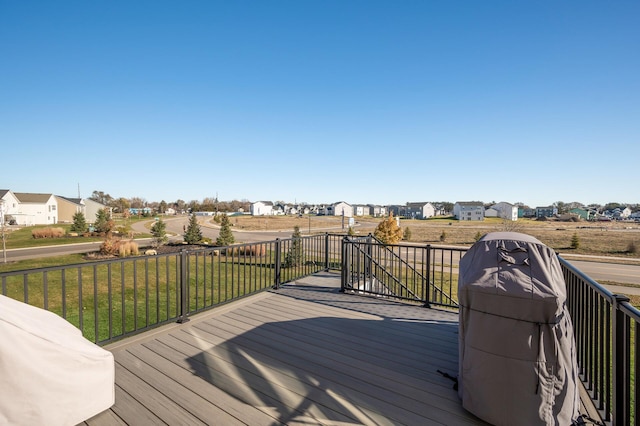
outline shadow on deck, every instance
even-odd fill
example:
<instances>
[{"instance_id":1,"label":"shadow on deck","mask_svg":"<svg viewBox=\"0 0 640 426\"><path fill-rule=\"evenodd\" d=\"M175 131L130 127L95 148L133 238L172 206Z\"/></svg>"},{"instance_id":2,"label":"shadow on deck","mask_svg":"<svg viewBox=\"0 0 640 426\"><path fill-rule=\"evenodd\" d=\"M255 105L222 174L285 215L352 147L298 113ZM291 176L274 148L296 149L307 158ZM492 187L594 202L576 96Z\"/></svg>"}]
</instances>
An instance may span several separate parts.
<instances>
[{"instance_id":1,"label":"shadow on deck","mask_svg":"<svg viewBox=\"0 0 640 426\"><path fill-rule=\"evenodd\" d=\"M457 376L457 313L339 293L340 276L333 273L322 273L299 280L274 291L264 292L193 317L189 323L169 325L106 347L114 353L116 364L116 403L112 408L84 423L89 425L116 424L142 425L146 424L287 425L320 424L421 425L438 424L449 425L486 424L462 408L452 381L439 374L438 370Z\"/></svg>"}]
</instances>

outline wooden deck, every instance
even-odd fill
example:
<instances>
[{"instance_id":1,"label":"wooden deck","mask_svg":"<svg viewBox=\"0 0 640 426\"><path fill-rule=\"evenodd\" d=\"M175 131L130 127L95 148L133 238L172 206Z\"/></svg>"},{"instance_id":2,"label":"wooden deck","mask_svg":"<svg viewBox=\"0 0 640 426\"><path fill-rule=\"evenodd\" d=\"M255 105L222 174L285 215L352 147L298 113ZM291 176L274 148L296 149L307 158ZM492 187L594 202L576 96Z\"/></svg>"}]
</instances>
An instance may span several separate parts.
<instances>
[{"instance_id":1,"label":"wooden deck","mask_svg":"<svg viewBox=\"0 0 640 426\"><path fill-rule=\"evenodd\" d=\"M224 425L479 425L486 424L462 408L452 381L439 374L438 370L457 376L457 314L371 298L339 293L339 274L325 273L303 279L275 291L264 292L195 316L185 324L173 324L109 346L116 359L116 404L83 424L90 425L195 425L199 424Z\"/></svg>"}]
</instances>

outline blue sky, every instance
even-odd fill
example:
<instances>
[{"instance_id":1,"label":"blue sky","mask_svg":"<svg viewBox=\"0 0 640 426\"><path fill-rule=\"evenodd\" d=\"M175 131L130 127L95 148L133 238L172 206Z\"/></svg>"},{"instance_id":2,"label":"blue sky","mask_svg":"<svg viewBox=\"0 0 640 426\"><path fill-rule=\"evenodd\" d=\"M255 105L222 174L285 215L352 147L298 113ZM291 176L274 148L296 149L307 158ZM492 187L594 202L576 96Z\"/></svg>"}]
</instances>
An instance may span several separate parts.
<instances>
[{"instance_id":1,"label":"blue sky","mask_svg":"<svg viewBox=\"0 0 640 426\"><path fill-rule=\"evenodd\" d=\"M397 204L412 201L507 201L539 206L559 201L640 203L638 172L640 157L640 1L377 1L371 0L309 1L0 1L0 189L61 195L89 197L95 189L117 197L138 197L151 201L200 200L218 195L220 200L242 199L318 203L335 202Z\"/></svg>"}]
</instances>

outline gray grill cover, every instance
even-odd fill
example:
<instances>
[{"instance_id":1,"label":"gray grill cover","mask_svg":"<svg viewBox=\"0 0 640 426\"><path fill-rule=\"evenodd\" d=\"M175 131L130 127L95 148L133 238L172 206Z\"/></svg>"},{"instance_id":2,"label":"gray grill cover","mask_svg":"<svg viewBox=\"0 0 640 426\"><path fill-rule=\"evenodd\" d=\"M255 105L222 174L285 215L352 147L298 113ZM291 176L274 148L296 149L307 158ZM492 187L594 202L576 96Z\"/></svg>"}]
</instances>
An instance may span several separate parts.
<instances>
[{"instance_id":1,"label":"gray grill cover","mask_svg":"<svg viewBox=\"0 0 640 426\"><path fill-rule=\"evenodd\" d=\"M511 232L495 232L486 235L469 249L460 261L459 290L460 313L459 330L459 394L464 408L482 419L495 425L570 425L579 415L578 377L575 344L571 320L566 307L566 287L559 262L553 250L529 235Z\"/></svg>"}]
</instances>

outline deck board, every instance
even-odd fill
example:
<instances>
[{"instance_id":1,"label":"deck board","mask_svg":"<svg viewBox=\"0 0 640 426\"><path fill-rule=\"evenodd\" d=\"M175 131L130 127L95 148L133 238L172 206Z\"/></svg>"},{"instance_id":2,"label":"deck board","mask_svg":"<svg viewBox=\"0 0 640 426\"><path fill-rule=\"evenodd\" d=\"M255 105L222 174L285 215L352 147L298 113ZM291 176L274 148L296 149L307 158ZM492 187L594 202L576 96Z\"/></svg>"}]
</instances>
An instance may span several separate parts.
<instances>
[{"instance_id":1,"label":"deck board","mask_svg":"<svg viewBox=\"0 0 640 426\"><path fill-rule=\"evenodd\" d=\"M441 375L438 370L457 375L457 314L449 312L338 292L339 275L328 273L309 277L275 291L261 293L195 316L188 322L180 325L174 324L108 346L116 360L116 403L112 408L85 422L89 426L113 424L143 425L152 424L279 425L482 425L486 424L462 408L452 382Z\"/></svg>"}]
</instances>

